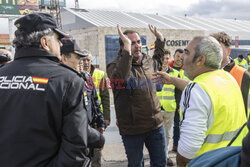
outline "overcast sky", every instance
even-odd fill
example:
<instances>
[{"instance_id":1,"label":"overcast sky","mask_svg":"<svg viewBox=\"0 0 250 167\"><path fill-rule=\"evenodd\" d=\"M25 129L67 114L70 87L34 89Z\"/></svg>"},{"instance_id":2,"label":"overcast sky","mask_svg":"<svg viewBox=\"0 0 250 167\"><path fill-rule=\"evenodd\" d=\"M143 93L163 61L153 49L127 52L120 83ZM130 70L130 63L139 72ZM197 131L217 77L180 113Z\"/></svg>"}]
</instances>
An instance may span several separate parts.
<instances>
[{"instance_id":1,"label":"overcast sky","mask_svg":"<svg viewBox=\"0 0 250 167\"><path fill-rule=\"evenodd\" d=\"M186 14L189 16L194 16L214 18L223 18L234 19L234 18L242 20L250 20L250 0L79 0L80 8L87 9L103 9L121 11L125 11L143 13L149 13L170 15L183 16ZM8 33L8 24L7 20L0 19L1 26L0 28L0 34ZM75 0L66 0L67 7L75 7ZM3 27L2 25L7 25Z\"/></svg>"},{"instance_id":2,"label":"overcast sky","mask_svg":"<svg viewBox=\"0 0 250 167\"><path fill-rule=\"evenodd\" d=\"M183 16L186 14L189 16L212 17L215 18L224 18L235 19L233 18L244 20L250 20L250 0L79 0L80 8L89 9L109 9L114 10L129 11L143 13L154 13L170 15ZM75 7L74 0L66 0L67 7Z\"/></svg>"}]
</instances>

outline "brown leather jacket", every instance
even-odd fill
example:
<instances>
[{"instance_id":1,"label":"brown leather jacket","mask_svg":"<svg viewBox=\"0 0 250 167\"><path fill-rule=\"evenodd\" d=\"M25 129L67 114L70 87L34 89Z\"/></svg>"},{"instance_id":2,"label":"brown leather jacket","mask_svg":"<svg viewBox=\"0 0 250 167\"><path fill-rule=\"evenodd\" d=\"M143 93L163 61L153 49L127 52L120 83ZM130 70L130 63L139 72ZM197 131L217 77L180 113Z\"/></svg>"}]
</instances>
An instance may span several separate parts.
<instances>
[{"instance_id":1,"label":"brown leather jacket","mask_svg":"<svg viewBox=\"0 0 250 167\"><path fill-rule=\"evenodd\" d=\"M156 90L155 85L152 84L152 73L156 70L160 70L164 53L164 49L165 41L156 40L156 47L155 52L153 58L149 57L148 55L144 55L140 64L136 63L131 55L125 50L121 51L121 49L117 58L107 66L107 71L109 79L110 78L114 96L114 100L116 115L118 122L120 133L122 135L136 135L151 131L156 129L163 125L163 120L161 112L161 107L160 103L156 94Z\"/></svg>"}]
</instances>

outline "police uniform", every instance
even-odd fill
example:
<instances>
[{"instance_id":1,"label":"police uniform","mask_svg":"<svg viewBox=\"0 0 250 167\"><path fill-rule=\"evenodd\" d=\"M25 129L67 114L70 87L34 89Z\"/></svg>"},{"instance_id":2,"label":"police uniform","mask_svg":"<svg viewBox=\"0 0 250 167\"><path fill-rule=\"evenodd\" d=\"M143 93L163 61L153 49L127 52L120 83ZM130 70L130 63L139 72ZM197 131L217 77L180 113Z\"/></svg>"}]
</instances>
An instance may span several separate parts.
<instances>
[{"instance_id":1,"label":"police uniform","mask_svg":"<svg viewBox=\"0 0 250 167\"><path fill-rule=\"evenodd\" d=\"M94 86L92 89L87 86L89 82L85 82L83 89L84 100L84 104L87 108L88 122L89 123L88 128L88 149L89 147L91 151L95 148L102 148L105 142L105 138L104 137L100 132L93 128L91 127L102 127L103 125L103 121L96 118L100 118L97 115L99 114L95 114L99 106L100 109L100 104L96 104L99 102L93 103L95 102L94 98L97 98L95 94L94 95L95 91ZM68 59L70 59L71 55L69 54L73 53L79 56L80 57L85 57L86 55L82 52L81 51L75 40L68 38L63 38L65 39L61 39L61 41L63 45L61 48L61 54L62 54L67 57L66 55L69 55ZM91 152L88 156L90 157L88 158L92 158ZM92 108L97 108L96 110L92 110ZM71 65L73 66L72 62ZM90 106L89 104L90 101Z\"/></svg>"},{"instance_id":2,"label":"police uniform","mask_svg":"<svg viewBox=\"0 0 250 167\"><path fill-rule=\"evenodd\" d=\"M62 167L71 166L84 166L89 161L86 155L88 154L87 143L87 117L86 110L83 104L82 87L84 86L84 82L76 71L61 64L56 56L41 48L29 47L31 48L20 48L16 50L15 58L13 62L5 65L0 71L0 93L1 99L0 108L1 112L0 121L0 155L0 162L1 166L10 167L31 167L58 166ZM16 21L17 27L26 32L41 31L48 28L52 29L62 37L63 35L55 30L57 27L55 19L50 15L42 13L35 13L22 17Z\"/></svg>"},{"instance_id":3,"label":"police uniform","mask_svg":"<svg viewBox=\"0 0 250 167\"><path fill-rule=\"evenodd\" d=\"M85 81L85 86L83 91L84 93L84 101L87 108L88 116L88 122L91 127L96 128L105 127L104 118L102 112L101 113L100 103L98 100L98 98L93 81L91 75L84 71L82 74L82 76ZM94 156L93 149L91 154L92 158Z\"/></svg>"},{"instance_id":4,"label":"police uniform","mask_svg":"<svg viewBox=\"0 0 250 167\"><path fill-rule=\"evenodd\" d=\"M103 117L100 106L100 101L99 103L98 98L93 81L91 76L85 70L82 74L82 76L85 81L84 94L84 98L85 104L87 108L88 116L88 120L90 125L95 128L103 127L105 126Z\"/></svg>"}]
</instances>

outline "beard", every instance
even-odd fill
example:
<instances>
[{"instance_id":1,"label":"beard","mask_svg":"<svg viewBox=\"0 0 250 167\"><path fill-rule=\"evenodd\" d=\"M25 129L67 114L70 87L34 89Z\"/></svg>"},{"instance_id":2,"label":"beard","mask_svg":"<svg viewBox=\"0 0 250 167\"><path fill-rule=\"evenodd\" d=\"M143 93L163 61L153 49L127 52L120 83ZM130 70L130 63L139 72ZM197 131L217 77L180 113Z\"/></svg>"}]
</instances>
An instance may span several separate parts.
<instances>
[{"instance_id":1,"label":"beard","mask_svg":"<svg viewBox=\"0 0 250 167\"><path fill-rule=\"evenodd\" d=\"M138 61L141 59L143 55L142 54L142 53L138 54L134 54L133 56L133 60L137 62Z\"/></svg>"}]
</instances>

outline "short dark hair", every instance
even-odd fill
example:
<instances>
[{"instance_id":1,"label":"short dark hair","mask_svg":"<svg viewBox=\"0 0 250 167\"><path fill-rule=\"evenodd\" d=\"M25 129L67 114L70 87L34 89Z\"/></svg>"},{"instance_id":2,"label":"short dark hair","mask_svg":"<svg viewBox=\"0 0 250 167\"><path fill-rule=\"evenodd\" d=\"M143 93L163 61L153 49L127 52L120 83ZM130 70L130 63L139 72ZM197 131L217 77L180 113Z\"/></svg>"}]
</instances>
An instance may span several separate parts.
<instances>
[{"instance_id":1,"label":"short dark hair","mask_svg":"<svg viewBox=\"0 0 250 167\"><path fill-rule=\"evenodd\" d=\"M171 55L171 54L170 50L166 49L164 50L164 54L168 54Z\"/></svg>"},{"instance_id":2,"label":"short dark hair","mask_svg":"<svg viewBox=\"0 0 250 167\"><path fill-rule=\"evenodd\" d=\"M133 30L127 30L122 33L125 35L135 33L136 33L140 36L138 32ZM120 37L119 36L119 41L120 47L123 46L124 46L124 44Z\"/></svg>"},{"instance_id":3,"label":"short dark hair","mask_svg":"<svg viewBox=\"0 0 250 167\"><path fill-rule=\"evenodd\" d=\"M175 55L178 51L180 53L184 53L184 50L182 49L176 49L175 51Z\"/></svg>"},{"instance_id":4,"label":"short dark hair","mask_svg":"<svg viewBox=\"0 0 250 167\"><path fill-rule=\"evenodd\" d=\"M68 58L71 58L71 54L69 52L65 52L61 54Z\"/></svg>"},{"instance_id":5,"label":"short dark hair","mask_svg":"<svg viewBox=\"0 0 250 167\"><path fill-rule=\"evenodd\" d=\"M243 55L239 55L238 57L242 59L244 58Z\"/></svg>"},{"instance_id":6,"label":"short dark hair","mask_svg":"<svg viewBox=\"0 0 250 167\"><path fill-rule=\"evenodd\" d=\"M220 32L211 34L209 35L213 37L220 43L223 43L228 49L232 44L232 40L230 36L224 32Z\"/></svg>"}]
</instances>

